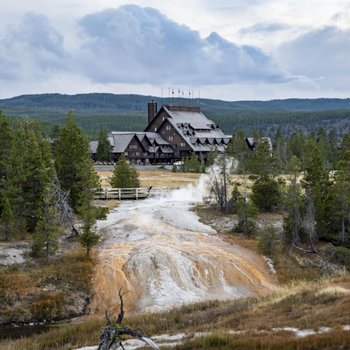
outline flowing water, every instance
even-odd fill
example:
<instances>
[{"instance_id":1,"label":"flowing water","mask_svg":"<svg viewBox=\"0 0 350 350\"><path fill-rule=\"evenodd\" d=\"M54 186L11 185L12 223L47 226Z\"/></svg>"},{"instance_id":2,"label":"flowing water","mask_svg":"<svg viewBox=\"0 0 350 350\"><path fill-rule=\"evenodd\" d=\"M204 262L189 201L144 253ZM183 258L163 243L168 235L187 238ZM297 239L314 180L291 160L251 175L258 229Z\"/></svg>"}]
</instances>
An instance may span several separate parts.
<instances>
[{"instance_id":1,"label":"flowing water","mask_svg":"<svg viewBox=\"0 0 350 350\"><path fill-rule=\"evenodd\" d=\"M103 313L106 309L115 311L119 303L118 292L121 287L128 291L125 297L127 311L159 311L184 304L213 299L229 299L256 294L265 293L273 287L267 266L262 258L250 251L227 242L210 227L199 222L198 217L190 210L193 203L201 202L206 192L207 179L204 174L197 185L175 191L163 197L151 198L141 201L132 201L124 202L109 214L108 220L98 222L98 231L104 237L98 248L98 262L94 279L94 294L91 313Z\"/></svg>"}]
</instances>

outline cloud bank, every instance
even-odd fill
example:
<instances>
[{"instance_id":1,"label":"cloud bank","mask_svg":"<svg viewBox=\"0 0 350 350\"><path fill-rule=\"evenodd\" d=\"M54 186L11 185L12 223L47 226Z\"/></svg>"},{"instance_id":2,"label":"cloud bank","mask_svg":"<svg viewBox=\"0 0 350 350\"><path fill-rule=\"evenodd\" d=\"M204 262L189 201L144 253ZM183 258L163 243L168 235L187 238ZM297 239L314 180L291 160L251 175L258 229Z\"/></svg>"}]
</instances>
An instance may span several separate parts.
<instances>
[{"instance_id":1,"label":"cloud bank","mask_svg":"<svg viewBox=\"0 0 350 350\"><path fill-rule=\"evenodd\" d=\"M26 14L17 28L12 28L1 41L1 64L0 79L45 78L46 74L61 71L70 71L81 74L96 83L107 83L196 84L229 84L241 81L283 82L289 79L288 75L268 56L258 48L251 46L240 46L226 40L216 33L212 33L206 38L201 38L198 32L171 20L154 8L144 8L134 5L127 5L114 9L110 9L88 15L79 20L80 41L73 52L67 53L64 48L64 37L50 23L48 18L42 15L31 13Z\"/></svg>"},{"instance_id":2,"label":"cloud bank","mask_svg":"<svg viewBox=\"0 0 350 350\"><path fill-rule=\"evenodd\" d=\"M49 19L42 15L33 13L26 13L23 17L18 27L9 29L5 35L0 41L0 79L5 81L10 80L19 80L46 79L48 74L55 71L67 69L65 63L69 55L65 51L63 46L64 40L63 36L51 25Z\"/></svg>"},{"instance_id":3,"label":"cloud bank","mask_svg":"<svg viewBox=\"0 0 350 350\"><path fill-rule=\"evenodd\" d=\"M233 99L242 98L274 98L285 97L348 96L348 78L350 71L350 28L346 25L350 10L330 13L330 26L302 26L281 20L281 16L276 15L269 19L264 16L257 17L255 21L247 21L245 17L230 41L211 29L200 32L172 20L157 9L132 5L124 5L90 13L82 11L80 15L71 14L68 27L63 16L63 10L55 17L32 12L25 13L17 24L13 23L0 34L0 91L1 95L38 92L62 92L66 93L102 91L119 92L158 93L161 87L190 87L207 91L213 97ZM285 6L278 7L274 0L267 2L261 0L235 1L223 0L217 3L206 1L200 3L201 9L213 9L206 14L221 24L217 9L221 16L226 7L230 7L230 16L241 11L259 10L269 3L262 14L271 13L272 5L284 13ZM267 52L257 46L268 41L273 45L265 45ZM221 31L218 25L216 31Z\"/></svg>"},{"instance_id":4,"label":"cloud bank","mask_svg":"<svg viewBox=\"0 0 350 350\"><path fill-rule=\"evenodd\" d=\"M350 30L343 30L333 26L326 27L317 29L300 36L294 40L286 43L281 46L277 54L278 59L283 62L288 70L295 73L304 75L318 82L319 85L325 88L336 89L349 89L350 63Z\"/></svg>"}]
</instances>

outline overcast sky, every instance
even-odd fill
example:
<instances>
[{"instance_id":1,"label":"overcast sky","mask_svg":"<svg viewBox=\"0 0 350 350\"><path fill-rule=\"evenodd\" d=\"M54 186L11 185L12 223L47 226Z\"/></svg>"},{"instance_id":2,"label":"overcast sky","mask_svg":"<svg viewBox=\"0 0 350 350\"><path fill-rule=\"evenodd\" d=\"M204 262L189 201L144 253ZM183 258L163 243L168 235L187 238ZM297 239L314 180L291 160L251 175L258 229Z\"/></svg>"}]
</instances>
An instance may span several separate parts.
<instances>
[{"instance_id":1,"label":"overcast sky","mask_svg":"<svg viewBox=\"0 0 350 350\"><path fill-rule=\"evenodd\" d=\"M179 88L187 96L190 90L196 96L222 99L228 100L255 99L335 97L350 97L350 0L148 0L137 0L130 2L119 0L0 0L0 99L22 94L56 92L70 94L90 92L131 93L149 94L167 97L173 88L176 95Z\"/></svg>"}]
</instances>

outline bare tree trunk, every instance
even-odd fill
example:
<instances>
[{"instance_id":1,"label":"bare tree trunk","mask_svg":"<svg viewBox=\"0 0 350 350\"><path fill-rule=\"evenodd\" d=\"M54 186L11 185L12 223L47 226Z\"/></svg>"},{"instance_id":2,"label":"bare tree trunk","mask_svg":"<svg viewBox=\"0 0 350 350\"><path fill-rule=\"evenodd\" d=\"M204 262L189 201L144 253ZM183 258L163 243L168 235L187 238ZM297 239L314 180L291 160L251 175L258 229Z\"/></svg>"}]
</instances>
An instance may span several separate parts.
<instances>
[{"instance_id":1,"label":"bare tree trunk","mask_svg":"<svg viewBox=\"0 0 350 350\"><path fill-rule=\"evenodd\" d=\"M122 289L119 290L120 308L120 313L115 321L111 321L108 315L108 312L106 311L107 326L105 327L103 332L100 338L100 342L98 350L118 349L120 346L123 350L124 348L122 343L123 341L122 335L127 335L132 336L146 343L151 346L155 350L159 350L158 346L148 337L145 336L141 330L125 327L122 323L124 316L124 303L123 299L124 293L122 293Z\"/></svg>"},{"instance_id":2,"label":"bare tree trunk","mask_svg":"<svg viewBox=\"0 0 350 350\"><path fill-rule=\"evenodd\" d=\"M344 245L345 241L345 219L344 215L342 215L341 220L342 227L341 236L342 242Z\"/></svg>"},{"instance_id":3,"label":"bare tree trunk","mask_svg":"<svg viewBox=\"0 0 350 350\"><path fill-rule=\"evenodd\" d=\"M304 219L304 225L307 234L310 247L311 250L316 253L318 251L315 245L315 243L317 239L317 235L315 229L316 224L315 219L315 210L313 201L312 197L312 193L310 189L306 189L306 213Z\"/></svg>"}]
</instances>

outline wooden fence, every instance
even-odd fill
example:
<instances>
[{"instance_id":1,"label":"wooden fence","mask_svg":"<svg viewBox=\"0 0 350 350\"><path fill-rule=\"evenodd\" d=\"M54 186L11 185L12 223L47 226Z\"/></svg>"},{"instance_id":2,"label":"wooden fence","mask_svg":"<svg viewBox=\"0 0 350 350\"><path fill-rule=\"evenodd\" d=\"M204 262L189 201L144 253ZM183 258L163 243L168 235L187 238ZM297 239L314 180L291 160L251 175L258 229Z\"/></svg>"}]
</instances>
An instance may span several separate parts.
<instances>
[{"instance_id":1,"label":"wooden fence","mask_svg":"<svg viewBox=\"0 0 350 350\"><path fill-rule=\"evenodd\" d=\"M94 199L101 200L108 200L112 199L123 200L136 200L148 198L150 196L157 196L179 188L161 187L151 187L149 188L107 188L102 190L95 193Z\"/></svg>"}]
</instances>

